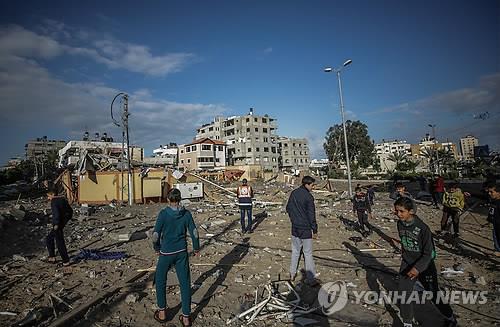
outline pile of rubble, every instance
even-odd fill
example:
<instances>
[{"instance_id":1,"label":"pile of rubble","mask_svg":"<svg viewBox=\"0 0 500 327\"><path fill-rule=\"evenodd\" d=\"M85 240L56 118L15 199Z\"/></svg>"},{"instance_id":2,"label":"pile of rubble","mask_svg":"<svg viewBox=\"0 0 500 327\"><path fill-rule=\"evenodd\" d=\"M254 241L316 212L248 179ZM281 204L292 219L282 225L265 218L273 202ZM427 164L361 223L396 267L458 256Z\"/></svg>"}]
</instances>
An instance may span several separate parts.
<instances>
[{"instance_id":1,"label":"pile of rubble","mask_svg":"<svg viewBox=\"0 0 500 327\"><path fill-rule=\"evenodd\" d=\"M101 205L75 205L75 216L64 230L73 263L70 270L60 265L47 263L44 239L46 232L48 202L42 198L21 200L2 202L0 212L4 226L0 233L4 246L0 248L0 325L35 326L125 326L154 325L153 312L156 305L153 277L157 258L152 248L149 237L158 213L165 204L148 202L130 207L114 202ZM287 281L290 259L290 222L284 210L290 192L297 186L274 179L250 184L255 189L254 234L240 234L239 212L234 193L239 182L231 181L220 183L198 175L204 186L204 198L183 200L183 204L192 212L200 234L202 249L199 256L191 258L192 309L195 326L249 325L258 326L285 326L291 323L300 326L392 325L397 319L397 309L377 305L348 303L344 309L332 315L325 315L318 301L320 287ZM323 283L341 281L351 290L391 290L395 287L401 254L387 240L397 236L395 218L387 193L378 193L372 222L376 232L364 239L358 231L345 187L324 181L314 193L320 237L314 244L314 255L319 277ZM456 290L479 290L488 292L488 303L453 306L461 324L481 325L498 322L499 261L488 253L491 248L491 229L486 223L484 208L479 206L462 217L463 236L458 243L444 238L436 238L441 285ZM179 288L174 272L168 274L169 319L179 312ZM439 226L440 210L421 204L418 215L434 229ZM435 312L423 310L418 314L432 317Z\"/></svg>"}]
</instances>

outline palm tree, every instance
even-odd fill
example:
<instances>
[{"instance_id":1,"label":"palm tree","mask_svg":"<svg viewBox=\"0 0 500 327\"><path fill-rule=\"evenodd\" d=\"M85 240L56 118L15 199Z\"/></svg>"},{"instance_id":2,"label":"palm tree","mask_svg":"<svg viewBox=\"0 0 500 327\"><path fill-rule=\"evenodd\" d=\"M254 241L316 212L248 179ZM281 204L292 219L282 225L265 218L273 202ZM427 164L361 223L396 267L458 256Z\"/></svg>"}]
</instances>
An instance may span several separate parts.
<instances>
[{"instance_id":1,"label":"palm tree","mask_svg":"<svg viewBox=\"0 0 500 327\"><path fill-rule=\"evenodd\" d=\"M434 169L434 165L436 164L436 151L433 149L429 147L427 147L422 149L421 149L420 153L424 158L428 159L429 163L429 171L431 171L431 173Z\"/></svg>"},{"instance_id":2,"label":"palm tree","mask_svg":"<svg viewBox=\"0 0 500 327\"><path fill-rule=\"evenodd\" d=\"M396 152L390 154L387 159L390 161L395 163L395 170L398 171L404 170L404 164L407 159L407 156L405 152Z\"/></svg>"}]
</instances>

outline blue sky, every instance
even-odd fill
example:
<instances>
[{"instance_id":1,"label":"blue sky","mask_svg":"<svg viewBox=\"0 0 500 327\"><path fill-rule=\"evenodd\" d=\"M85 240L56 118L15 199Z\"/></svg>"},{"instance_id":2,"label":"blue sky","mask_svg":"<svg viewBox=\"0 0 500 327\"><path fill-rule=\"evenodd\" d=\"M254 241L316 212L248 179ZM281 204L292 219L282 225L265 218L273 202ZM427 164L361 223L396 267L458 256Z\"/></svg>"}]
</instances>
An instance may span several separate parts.
<instances>
[{"instance_id":1,"label":"blue sky","mask_svg":"<svg viewBox=\"0 0 500 327\"><path fill-rule=\"evenodd\" d=\"M133 143L144 146L148 155L160 144L171 142L183 143L193 139L197 125L211 121L214 116L246 114L251 106L257 114L268 114L278 119L278 134L287 136L308 137L314 158L324 157L322 142L328 127L340 122L338 91L335 75L323 73L324 66L339 66L348 58L354 62L342 72L345 108L348 118L360 120L367 124L370 136L377 142L383 139L404 139L414 143L430 131L429 123L437 124L437 138L458 141L459 137L472 133L493 149L500 150L500 6L498 1L479 1L223 1L50 1L3 2L0 6L0 134L5 141L1 146L1 164L14 155L22 155L27 140L45 135L52 139L79 139L87 126L90 133L106 131L118 140L121 131L112 125L109 114L109 105L115 94L123 90L130 94L131 136ZM473 117L487 111L491 114L485 121Z\"/></svg>"}]
</instances>

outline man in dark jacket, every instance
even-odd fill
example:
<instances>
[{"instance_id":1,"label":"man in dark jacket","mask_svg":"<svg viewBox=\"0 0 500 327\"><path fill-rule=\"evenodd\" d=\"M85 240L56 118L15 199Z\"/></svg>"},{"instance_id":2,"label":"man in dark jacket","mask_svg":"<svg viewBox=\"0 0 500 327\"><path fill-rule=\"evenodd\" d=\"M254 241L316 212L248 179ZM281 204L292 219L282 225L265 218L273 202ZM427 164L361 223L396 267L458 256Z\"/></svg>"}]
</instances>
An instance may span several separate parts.
<instances>
[{"instance_id":1,"label":"man in dark jacket","mask_svg":"<svg viewBox=\"0 0 500 327\"><path fill-rule=\"evenodd\" d=\"M304 253L305 267L306 274L305 275L306 281L312 284L316 283L315 277L316 273L312 253L312 240L317 238L318 231L318 227L316 222L314 198L310 193L314 185L315 179L309 176L305 176L302 180L302 185L291 193L286 208L288 214L292 225L291 227L292 251L290 271L290 277L293 282L297 273L297 269L301 251Z\"/></svg>"},{"instance_id":2,"label":"man in dark jacket","mask_svg":"<svg viewBox=\"0 0 500 327\"><path fill-rule=\"evenodd\" d=\"M491 200L489 211L489 215L488 217L490 221L493 225L493 232L494 254L495 256L500 257L500 184L497 183L488 187L488 194Z\"/></svg>"},{"instance_id":3,"label":"man in dark jacket","mask_svg":"<svg viewBox=\"0 0 500 327\"><path fill-rule=\"evenodd\" d=\"M49 254L48 261L53 263L56 262L55 249L55 245L56 245L64 266L68 266L70 264L64 237L63 230L68 221L72 218L73 211L66 198L57 195L54 190L48 190L47 196L50 202L52 215L52 228L46 238L46 244Z\"/></svg>"}]
</instances>

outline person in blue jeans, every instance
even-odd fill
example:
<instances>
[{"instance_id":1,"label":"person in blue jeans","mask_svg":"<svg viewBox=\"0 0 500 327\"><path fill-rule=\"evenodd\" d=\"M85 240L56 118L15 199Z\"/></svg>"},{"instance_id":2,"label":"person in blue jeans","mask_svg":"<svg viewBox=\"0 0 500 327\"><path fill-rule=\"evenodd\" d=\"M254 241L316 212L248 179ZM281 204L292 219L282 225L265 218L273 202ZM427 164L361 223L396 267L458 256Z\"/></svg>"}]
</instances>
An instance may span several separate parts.
<instances>
[{"instance_id":1,"label":"person in blue jeans","mask_svg":"<svg viewBox=\"0 0 500 327\"><path fill-rule=\"evenodd\" d=\"M252 233L252 207L253 189L248 183L247 179L244 178L242 181L242 185L238 187L237 192L238 200L240 211L241 218L240 216L241 229L242 233ZM248 218L248 224L245 224L245 212Z\"/></svg>"},{"instance_id":2,"label":"person in blue jeans","mask_svg":"<svg viewBox=\"0 0 500 327\"><path fill-rule=\"evenodd\" d=\"M192 216L190 212L180 205L181 197L181 192L177 189L172 189L168 194L169 206L160 211L155 225L152 239L154 249L159 257L157 265L155 279L158 310L155 310L154 319L162 323L167 321L166 316L167 307L166 298L166 288L168 271L173 267L175 267L180 286L182 306L182 314L179 319L183 326L191 326L191 287L190 272L186 237L188 231L191 237L195 256L200 248L198 233Z\"/></svg>"}]
</instances>

